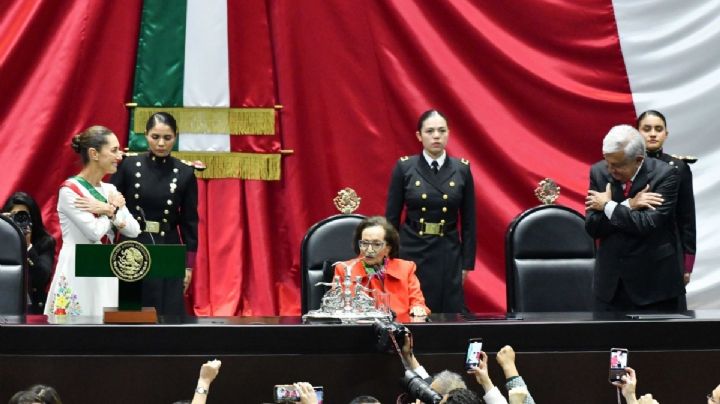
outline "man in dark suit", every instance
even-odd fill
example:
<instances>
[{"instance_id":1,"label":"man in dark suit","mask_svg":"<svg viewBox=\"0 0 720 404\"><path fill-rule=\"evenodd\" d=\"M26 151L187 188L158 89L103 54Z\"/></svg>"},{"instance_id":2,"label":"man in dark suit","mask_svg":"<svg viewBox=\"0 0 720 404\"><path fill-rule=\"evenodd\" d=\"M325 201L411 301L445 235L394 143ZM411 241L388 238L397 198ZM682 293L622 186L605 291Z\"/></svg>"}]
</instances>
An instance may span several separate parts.
<instances>
[{"instance_id":1,"label":"man in dark suit","mask_svg":"<svg viewBox=\"0 0 720 404\"><path fill-rule=\"evenodd\" d=\"M604 160L592 165L590 172L590 189L586 198L586 230L598 243L594 279L594 290L597 311L677 311L679 298L684 294L684 285L680 263L677 259L677 236L674 225L674 219L679 183L677 171L663 161L644 158L646 153L644 139L634 127L627 125L621 125L612 128L603 140L603 150Z\"/></svg>"}]
</instances>

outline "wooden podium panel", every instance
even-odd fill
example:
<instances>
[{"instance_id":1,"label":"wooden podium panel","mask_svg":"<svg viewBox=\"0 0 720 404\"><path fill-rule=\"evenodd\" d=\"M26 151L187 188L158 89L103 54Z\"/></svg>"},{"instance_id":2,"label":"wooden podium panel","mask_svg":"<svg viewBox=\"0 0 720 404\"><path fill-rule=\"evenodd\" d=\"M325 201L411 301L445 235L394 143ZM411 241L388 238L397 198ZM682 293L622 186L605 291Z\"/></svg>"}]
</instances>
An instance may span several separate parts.
<instances>
[{"instance_id":1,"label":"wooden podium panel","mask_svg":"<svg viewBox=\"0 0 720 404\"><path fill-rule=\"evenodd\" d=\"M121 310L115 307L106 307L104 310L103 322L110 324L155 324L158 322L158 318L156 310L154 307L144 307L138 311Z\"/></svg>"}]
</instances>

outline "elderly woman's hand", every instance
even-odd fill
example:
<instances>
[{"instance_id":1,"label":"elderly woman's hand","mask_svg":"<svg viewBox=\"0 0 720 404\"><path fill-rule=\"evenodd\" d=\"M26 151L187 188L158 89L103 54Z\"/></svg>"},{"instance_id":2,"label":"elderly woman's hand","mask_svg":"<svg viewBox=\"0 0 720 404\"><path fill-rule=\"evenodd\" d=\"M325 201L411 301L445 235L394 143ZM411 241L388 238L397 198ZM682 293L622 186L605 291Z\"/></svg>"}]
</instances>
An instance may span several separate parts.
<instances>
[{"instance_id":1,"label":"elderly woman's hand","mask_svg":"<svg viewBox=\"0 0 720 404\"><path fill-rule=\"evenodd\" d=\"M427 316L428 313L427 313L426 309L422 306L413 306L410 310L410 315L413 316Z\"/></svg>"}]
</instances>

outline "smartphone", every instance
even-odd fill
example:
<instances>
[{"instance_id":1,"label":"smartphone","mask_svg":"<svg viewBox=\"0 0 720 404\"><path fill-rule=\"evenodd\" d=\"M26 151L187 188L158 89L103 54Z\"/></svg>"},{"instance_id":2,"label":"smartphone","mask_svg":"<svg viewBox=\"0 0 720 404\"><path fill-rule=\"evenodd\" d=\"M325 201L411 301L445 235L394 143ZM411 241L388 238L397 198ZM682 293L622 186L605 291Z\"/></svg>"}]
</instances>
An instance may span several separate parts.
<instances>
[{"instance_id":1,"label":"smartphone","mask_svg":"<svg viewBox=\"0 0 720 404\"><path fill-rule=\"evenodd\" d=\"M609 382L617 382L622 381L622 376L627 374L626 369L628 361L628 350L624 348L612 348L610 352Z\"/></svg>"},{"instance_id":2,"label":"smartphone","mask_svg":"<svg viewBox=\"0 0 720 404\"><path fill-rule=\"evenodd\" d=\"M299 392L295 386L291 384L284 385L275 385L273 395L274 402L277 403L298 402L301 401ZM323 386L313 386L316 396L318 403L322 404L323 400L324 391Z\"/></svg>"},{"instance_id":3,"label":"smartphone","mask_svg":"<svg viewBox=\"0 0 720 404\"><path fill-rule=\"evenodd\" d=\"M467 353L466 358L465 365L465 369L468 370L472 367L477 367L480 361L482 348L482 338L471 338L468 343Z\"/></svg>"}]
</instances>

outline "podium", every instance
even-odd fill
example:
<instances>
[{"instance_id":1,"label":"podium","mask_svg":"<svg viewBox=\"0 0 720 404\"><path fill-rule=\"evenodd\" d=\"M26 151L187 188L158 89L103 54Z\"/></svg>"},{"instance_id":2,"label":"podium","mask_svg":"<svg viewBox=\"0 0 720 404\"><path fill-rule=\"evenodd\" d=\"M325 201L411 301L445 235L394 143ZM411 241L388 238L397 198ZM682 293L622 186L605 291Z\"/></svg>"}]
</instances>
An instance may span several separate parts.
<instances>
[{"instance_id":1,"label":"podium","mask_svg":"<svg viewBox=\"0 0 720 404\"><path fill-rule=\"evenodd\" d=\"M185 276L185 245L145 245L133 240L127 240L117 244L76 244L76 257L75 274L79 277L117 277L119 282L118 297L118 307L104 307L103 323L157 323L157 315L154 307L142 307L142 278L181 278Z\"/></svg>"}]
</instances>

